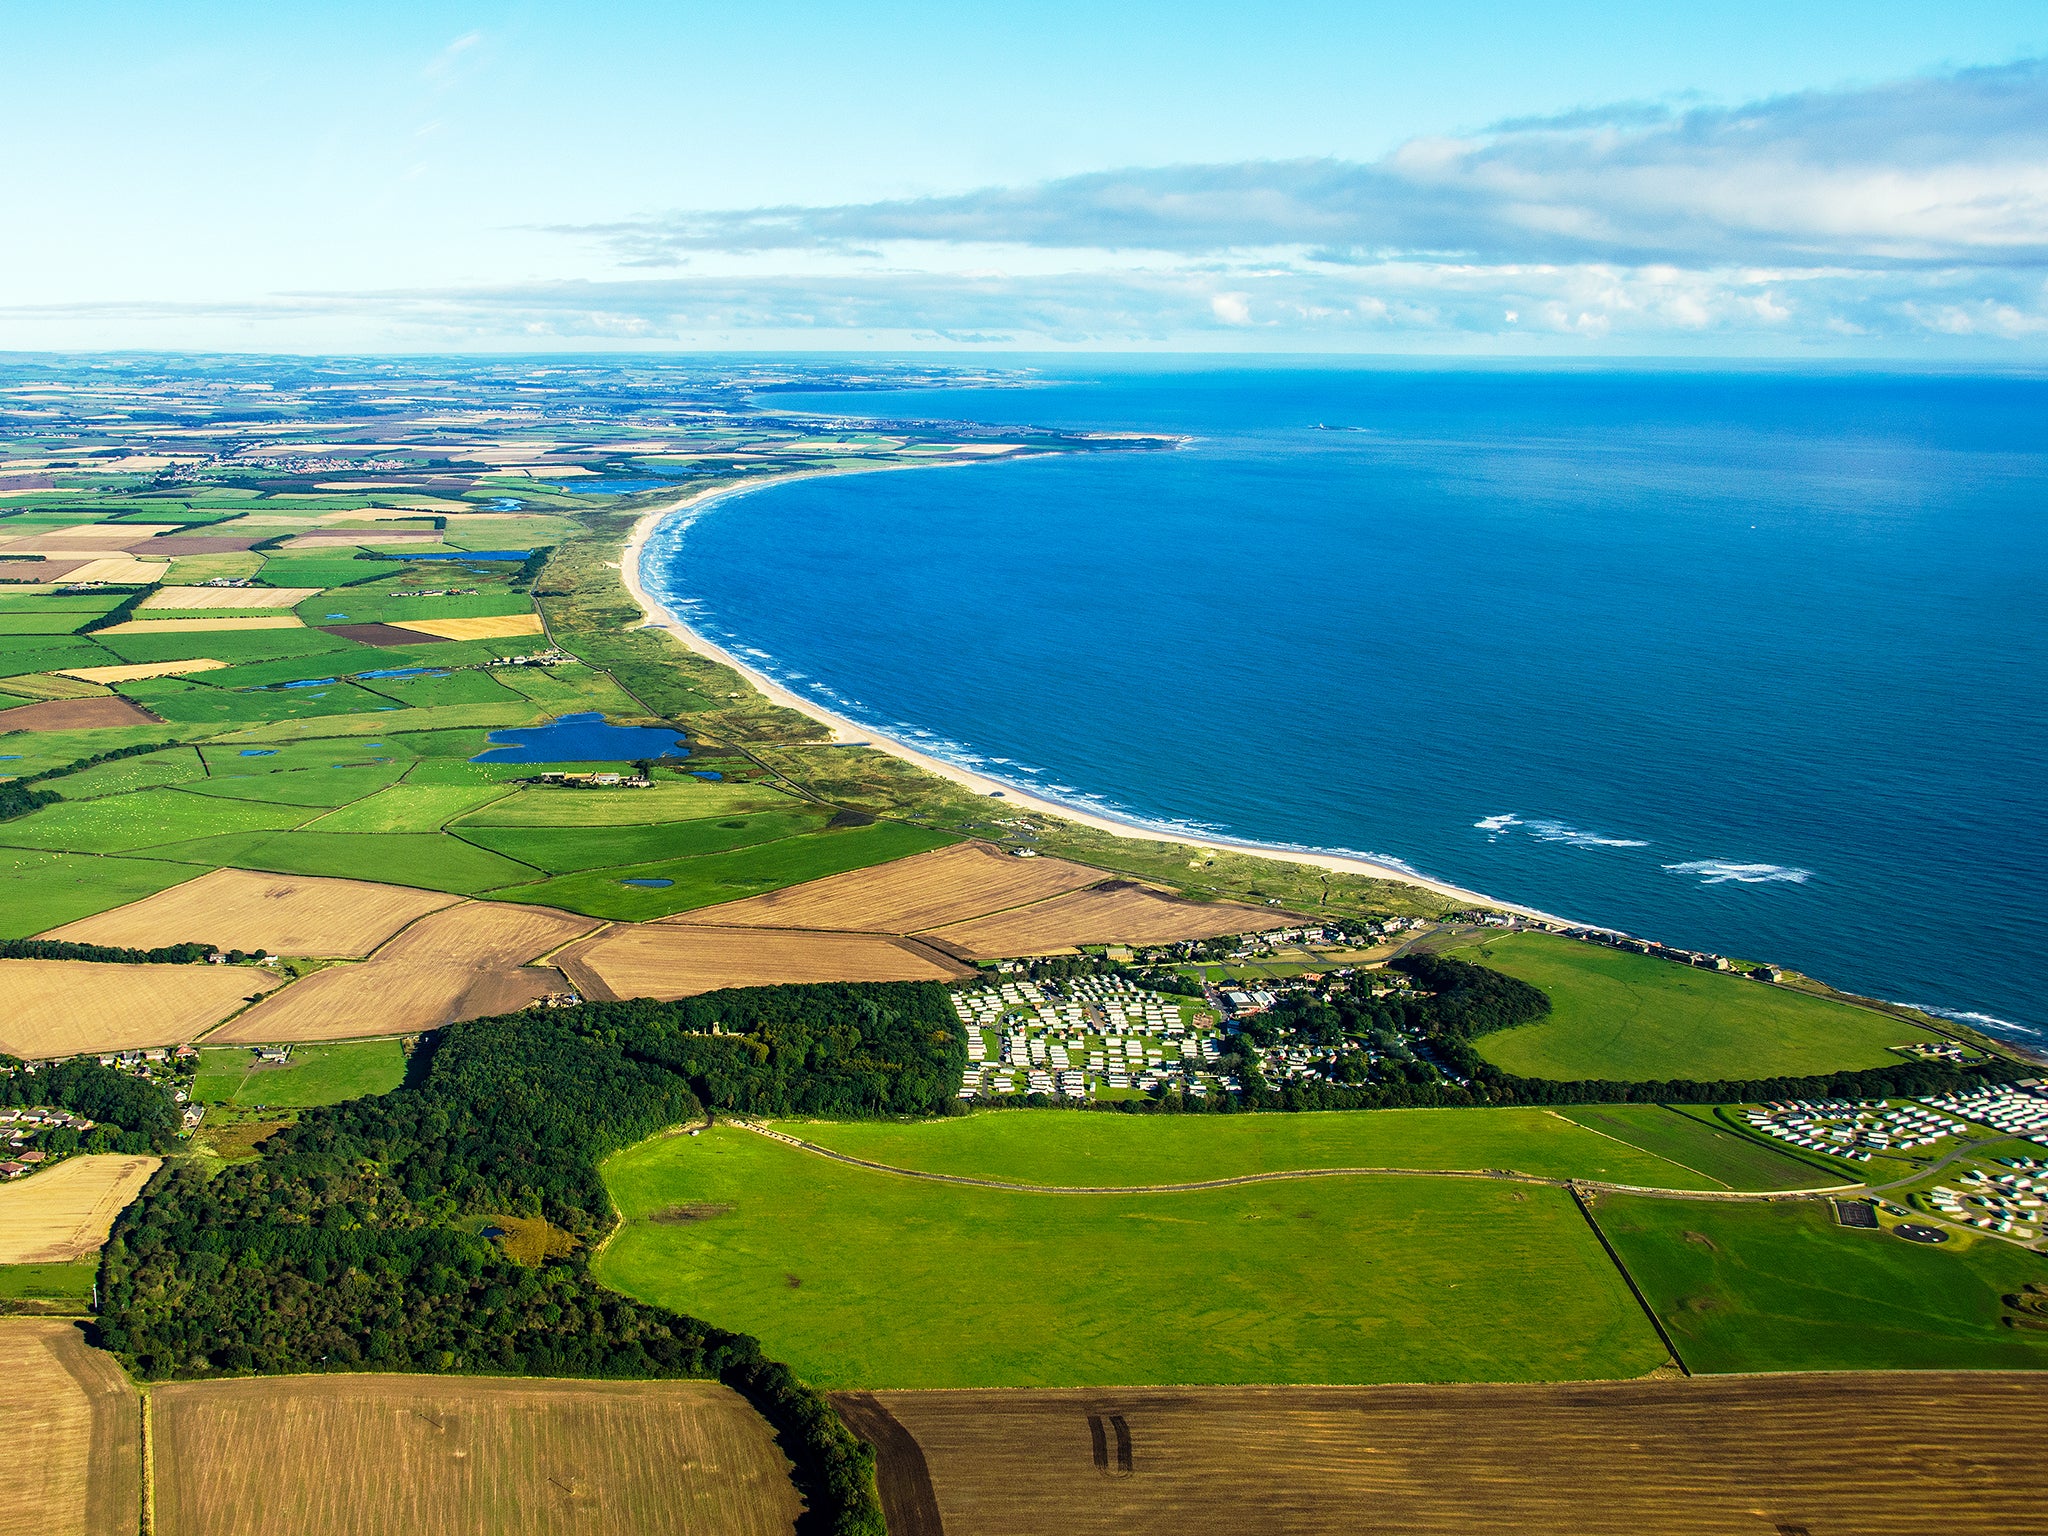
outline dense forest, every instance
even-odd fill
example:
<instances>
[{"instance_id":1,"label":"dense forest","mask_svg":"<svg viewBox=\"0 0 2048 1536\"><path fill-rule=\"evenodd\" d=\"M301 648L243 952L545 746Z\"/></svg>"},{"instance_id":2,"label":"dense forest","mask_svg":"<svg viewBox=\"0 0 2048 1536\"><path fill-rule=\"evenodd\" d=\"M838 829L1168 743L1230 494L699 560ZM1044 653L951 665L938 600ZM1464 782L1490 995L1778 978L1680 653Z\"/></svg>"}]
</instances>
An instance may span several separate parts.
<instances>
[{"instance_id":1,"label":"dense forest","mask_svg":"<svg viewBox=\"0 0 2048 1536\"><path fill-rule=\"evenodd\" d=\"M66 1109L99 1123L81 1142L88 1152L159 1153L172 1149L182 1125L179 1107L165 1086L135 1075L104 1067L89 1058L75 1058L29 1071L15 1058L0 1056L0 1107L46 1106Z\"/></svg>"},{"instance_id":2,"label":"dense forest","mask_svg":"<svg viewBox=\"0 0 2048 1536\"><path fill-rule=\"evenodd\" d=\"M308 1113L264 1142L262 1158L207 1175L189 1163L166 1172L122 1217L103 1255L101 1340L147 1379L227 1373L375 1369L617 1377L717 1376L741 1391L781 1430L811 1506L834 1532L880 1531L869 1454L824 1402L746 1337L603 1290L587 1272L586 1248L613 1219L597 1165L606 1154L699 1115L706 1104L763 1112L928 1113L950 1100L965 1052L942 987L924 983L740 989L675 1003L607 1003L525 1012L453 1025L424 1043L407 1087ZM581 1241L572 1255L527 1269L457 1223L489 1213L538 1215Z\"/></svg>"},{"instance_id":3,"label":"dense forest","mask_svg":"<svg viewBox=\"0 0 2048 1536\"><path fill-rule=\"evenodd\" d=\"M202 962L216 950L209 944L193 942L143 949L44 939L0 939L0 959L46 959L138 964L190 964Z\"/></svg>"}]
</instances>

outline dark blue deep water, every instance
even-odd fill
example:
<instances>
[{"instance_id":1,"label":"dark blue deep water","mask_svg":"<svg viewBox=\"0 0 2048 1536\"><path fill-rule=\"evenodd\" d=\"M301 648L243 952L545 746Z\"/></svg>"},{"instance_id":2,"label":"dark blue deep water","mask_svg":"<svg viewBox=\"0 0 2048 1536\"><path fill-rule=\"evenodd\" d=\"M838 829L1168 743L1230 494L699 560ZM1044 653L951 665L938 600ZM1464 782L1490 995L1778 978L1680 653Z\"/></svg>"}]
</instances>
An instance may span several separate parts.
<instances>
[{"instance_id":1,"label":"dark blue deep water","mask_svg":"<svg viewBox=\"0 0 2048 1536\"><path fill-rule=\"evenodd\" d=\"M2048 1030L2038 926L2048 907L2048 382L2025 378L1668 372L1243 369L1078 369L1046 388L775 398L774 408L1181 433L1189 448L815 480L735 499L658 532L647 563L650 584L693 624L841 712L1056 799L1241 838L1371 853L1496 895L1666 940L1795 965L1855 990Z\"/></svg>"},{"instance_id":2,"label":"dark blue deep water","mask_svg":"<svg viewBox=\"0 0 2048 1536\"><path fill-rule=\"evenodd\" d=\"M581 712L561 716L540 726L494 730L488 735L489 747L470 761L526 764L628 762L639 759L677 758L689 756L687 745L674 730L643 727L611 726L599 712Z\"/></svg>"}]
</instances>

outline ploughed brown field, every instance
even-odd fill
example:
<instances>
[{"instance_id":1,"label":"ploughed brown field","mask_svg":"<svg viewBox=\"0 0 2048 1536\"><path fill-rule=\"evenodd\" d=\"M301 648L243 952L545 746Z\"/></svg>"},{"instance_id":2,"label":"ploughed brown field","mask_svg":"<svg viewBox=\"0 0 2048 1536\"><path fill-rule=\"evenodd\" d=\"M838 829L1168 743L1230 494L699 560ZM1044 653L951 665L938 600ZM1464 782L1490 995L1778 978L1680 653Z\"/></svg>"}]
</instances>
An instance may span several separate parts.
<instances>
[{"instance_id":1,"label":"ploughed brown field","mask_svg":"<svg viewBox=\"0 0 2048 1536\"><path fill-rule=\"evenodd\" d=\"M151 1394L157 1536L275 1536L285 1532L340 1536L419 1536L423 1533L518 1532L523 1536L767 1536L791 1531L800 1506L772 1433L739 1396L717 1384L681 1382L585 1382L353 1374L166 1384Z\"/></svg>"},{"instance_id":2,"label":"ploughed brown field","mask_svg":"<svg viewBox=\"0 0 2048 1536\"><path fill-rule=\"evenodd\" d=\"M661 920L674 925L748 926L904 934L1031 903L1103 880L1103 872L1056 858L1018 858L971 841Z\"/></svg>"},{"instance_id":3,"label":"ploughed brown field","mask_svg":"<svg viewBox=\"0 0 2048 1536\"><path fill-rule=\"evenodd\" d=\"M564 951L555 961L586 997L595 999L646 998L673 999L725 988L786 983L914 980L951 981L973 975L972 969L916 940L867 934L647 924L618 926Z\"/></svg>"},{"instance_id":4,"label":"ploughed brown field","mask_svg":"<svg viewBox=\"0 0 2048 1536\"><path fill-rule=\"evenodd\" d=\"M111 1357L89 1347L76 1326L60 1321L0 1319L0 1536L131 1536L138 1530L140 1505L140 1414L137 1393Z\"/></svg>"},{"instance_id":5,"label":"ploughed brown field","mask_svg":"<svg viewBox=\"0 0 2048 1536\"><path fill-rule=\"evenodd\" d=\"M1109 943L1159 944L1285 927L1300 920L1286 913L1223 902L1195 903L1128 881L1107 881L1092 888L1069 892L1026 906L930 928L925 933L983 959L1042 953L1083 945Z\"/></svg>"},{"instance_id":6,"label":"ploughed brown field","mask_svg":"<svg viewBox=\"0 0 2048 1536\"><path fill-rule=\"evenodd\" d=\"M0 1184L0 1264L68 1263L96 1253L104 1245L116 1216L132 1201L161 1163L157 1157L120 1154L86 1154L71 1157L46 1170Z\"/></svg>"},{"instance_id":7,"label":"ploughed brown field","mask_svg":"<svg viewBox=\"0 0 2048 1536\"><path fill-rule=\"evenodd\" d=\"M189 1042L243 1005L246 998L275 988L280 978L261 968L202 964L125 964L56 960L0 959L0 1051L28 1060Z\"/></svg>"},{"instance_id":8,"label":"ploughed brown field","mask_svg":"<svg viewBox=\"0 0 2048 1536\"><path fill-rule=\"evenodd\" d=\"M219 869L141 900L52 929L39 937L115 946L152 948L197 940L250 951L261 948L278 955L340 957L365 955L409 922L461 900L458 896L366 881Z\"/></svg>"},{"instance_id":9,"label":"ploughed brown field","mask_svg":"<svg viewBox=\"0 0 2048 1536\"><path fill-rule=\"evenodd\" d=\"M318 971L246 1012L210 1039L211 1043L313 1041L412 1033L471 1018L513 1011L565 986L561 974L551 968L527 967L525 963L599 926L598 920L551 909L510 904L466 902L419 918L363 962Z\"/></svg>"},{"instance_id":10,"label":"ploughed brown field","mask_svg":"<svg viewBox=\"0 0 2048 1536\"><path fill-rule=\"evenodd\" d=\"M2039 1451L2048 1440L2048 1379L2024 1373L1890 1373L1504 1386L886 1392L835 1396L850 1425L877 1447L890 1536L1349 1536L1356 1531L1408 1536L2000 1536L2043 1529Z\"/></svg>"},{"instance_id":11,"label":"ploughed brown field","mask_svg":"<svg viewBox=\"0 0 2048 1536\"><path fill-rule=\"evenodd\" d=\"M42 732L123 727L156 723L156 717L123 698L103 696L77 699L53 699L0 711L0 733L19 731Z\"/></svg>"}]
</instances>

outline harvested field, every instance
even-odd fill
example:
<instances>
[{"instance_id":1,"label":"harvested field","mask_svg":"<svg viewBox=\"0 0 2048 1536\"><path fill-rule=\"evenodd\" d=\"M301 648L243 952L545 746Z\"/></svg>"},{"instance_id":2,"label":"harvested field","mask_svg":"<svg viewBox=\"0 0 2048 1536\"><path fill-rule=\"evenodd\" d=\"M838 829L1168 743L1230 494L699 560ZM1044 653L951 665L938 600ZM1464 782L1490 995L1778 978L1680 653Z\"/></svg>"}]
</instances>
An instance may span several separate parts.
<instances>
[{"instance_id":1,"label":"harvested field","mask_svg":"<svg viewBox=\"0 0 2048 1536\"><path fill-rule=\"evenodd\" d=\"M218 659L199 658L179 661L70 669L57 674L96 684L104 685L162 676L176 676L225 668L229 663Z\"/></svg>"},{"instance_id":2,"label":"harvested field","mask_svg":"<svg viewBox=\"0 0 2048 1536\"><path fill-rule=\"evenodd\" d=\"M427 619L404 622L392 621L398 627L449 640L469 640L507 638L542 634L544 630L539 614L528 613L490 617Z\"/></svg>"},{"instance_id":3,"label":"harvested field","mask_svg":"<svg viewBox=\"0 0 2048 1536\"><path fill-rule=\"evenodd\" d=\"M881 1453L880 1480L891 1536L1178 1536L1255 1531L1264 1536L1339 1536L1363 1529L1400 1536L1459 1536L1507 1530L1533 1536L1762 1536L1855 1531L1856 1536L1999 1536L2040 1528L2035 1460L2048 1430L2048 1380L2019 1374L1934 1373L1621 1382L1556 1386L1139 1389L1043 1392L899 1392L840 1394L842 1413Z\"/></svg>"},{"instance_id":4,"label":"harvested field","mask_svg":"<svg viewBox=\"0 0 2048 1536\"><path fill-rule=\"evenodd\" d=\"M204 632L227 632L303 628L302 622L294 615L271 615L266 616L169 619L142 621L132 620L112 625L97 633L109 636L142 637Z\"/></svg>"},{"instance_id":5,"label":"harvested field","mask_svg":"<svg viewBox=\"0 0 2048 1536\"><path fill-rule=\"evenodd\" d=\"M149 948L194 940L285 955L348 957L365 955L407 923L459 900L450 894L341 878L280 875L224 867L136 902L55 928L39 937L101 944Z\"/></svg>"},{"instance_id":6,"label":"harvested field","mask_svg":"<svg viewBox=\"0 0 2048 1536\"><path fill-rule=\"evenodd\" d=\"M91 561L81 558L50 559L46 558L23 558L9 554L0 558L0 581L12 583L45 584L61 581Z\"/></svg>"},{"instance_id":7,"label":"harvested field","mask_svg":"<svg viewBox=\"0 0 2048 1536\"><path fill-rule=\"evenodd\" d=\"M166 1383L153 1393L157 1530L161 1536L270 1536L286 1530L332 1536L414 1536L430 1532L521 1532L528 1536L751 1536L790 1532L801 1507L770 1429L733 1391L712 1383L547 1381L354 1375Z\"/></svg>"},{"instance_id":8,"label":"harvested field","mask_svg":"<svg viewBox=\"0 0 2048 1536\"><path fill-rule=\"evenodd\" d=\"M96 1254L105 1242L116 1216L133 1200L161 1162L154 1156L84 1154L72 1157L45 1171L0 1185L0 1264L65 1263Z\"/></svg>"},{"instance_id":9,"label":"harvested field","mask_svg":"<svg viewBox=\"0 0 2048 1536\"><path fill-rule=\"evenodd\" d=\"M296 535L281 546L288 551L368 545L405 544L435 544L441 542L439 531L384 529L369 527L357 531L337 530L322 530Z\"/></svg>"},{"instance_id":10,"label":"harvested field","mask_svg":"<svg viewBox=\"0 0 2048 1536\"><path fill-rule=\"evenodd\" d=\"M0 1051L30 1059L187 1043L243 1005L246 998L275 988L279 978L263 969L238 966L142 964L12 959L0 960Z\"/></svg>"},{"instance_id":11,"label":"harvested field","mask_svg":"<svg viewBox=\"0 0 2048 1536\"><path fill-rule=\"evenodd\" d=\"M1099 870L1053 858L1017 859L981 843L961 843L881 865L833 876L762 895L670 917L665 923L907 934L1035 902L1096 883L1104 877Z\"/></svg>"},{"instance_id":12,"label":"harvested field","mask_svg":"<svg viewBox=\"0 0 2048 1536\"><path fill-rule=\"evenodd\" d=\"M246 552L265 539L262 535L229 536L198 534L173 534L149 539L143 548L152 555L183 556Z\"/></svg>"},{"instance_id":13,"label":"harvested field","mask_svg":"<svg viewBox=\"0 0 2048 1536\"><path fill-rule=\"evenodd\" d=\"M124 553L92 560L71 573L67 580L92 581L124 585L149 585L158 582L168 568L168 562L148 562L136 560Z\"/></svg>"},{"instance_id":14,"label":"harvested field","mask_svg":"<svg viewBox=\"0 0 2048 1536\"><path fill-rule=\"evenodd\" d=\"M266 609L289 608L323 590L318 588L256 587L230 588L179 587L163 589L150 595L140 606L139 612L182 609L228 609L235 608Z\"/></svg>"},{"instance_id":15,"label":"harvested field","mask_svg":"<svg viewBox=\"0 0 2048 1536\"><path fill-rule=\"evenodd\" d=\"M599 926L596 920L551 909L492 902L462 904L422 917L362 963L317 971L238 1018L211 1043L311 1041L413 1033L465 1019L512 1011L564 986L558 972L523 964Z\"/></svg>"},{"instance_id":16,"label":"harvested field","mask_svg":"<svg viewBox=\"0 0 2048 1536\"><path fill-rule=\"evenodd\" d=\"M156 723L156 717L123 698L104 696L80 699L54 699L0 711L0 733L16 731L43 732L126 727Z\"/></svg>"},{"instance_id":17,"label":"harvested field","mask_svg":"<svg viewBox=\"0 0 2048 1536\"><path fill-rule=\"evenodd\" d=\"M973 974L971 969L913 940L881 935L648 924L618 926L563 952L555 961L587 997L672 999L725 988L786 983L915 980L953 981Z\"/></svg>"},{"instance_id":18,"label":"harvested field","mask_svg":"<svg viewBox=\"0 0 2048 1536\"><path fill-rule=\"evenodd\" d=\"M392 624L369 622L365 623L325 625L319 627L326 633L358 643L381 647L412 646L442 642L444 637L426 634Z\"/></svg>"},{"instance_id":19,"label":"harvested field","mask_svg":"<svg viewBox=\"0 0 2048 1536\"><path fill-rule=\"evenodd\" d=\"M1225 903L1193 903L1129 881L1109 881L1090 889L1068 893L1029 906L932 928L928 936L948 942L980 958L1025 955L1090 944L1115 943L1159 944L1285 927L1299 919L1280 911Z\"/></svg>"},{"instance_id":20,"label":"harvested field","mask_svg":"<svg viewBox=\"0 0 2048 1536\"><path fill-rule=\"evenodd\" d=\"M140 1525L140 1399L114 1358L90 1347L77 1327L69 1322L20 1319L0 1322L0 1445L0 1536L133 1536Z\"/></svg>"}]
</instances>

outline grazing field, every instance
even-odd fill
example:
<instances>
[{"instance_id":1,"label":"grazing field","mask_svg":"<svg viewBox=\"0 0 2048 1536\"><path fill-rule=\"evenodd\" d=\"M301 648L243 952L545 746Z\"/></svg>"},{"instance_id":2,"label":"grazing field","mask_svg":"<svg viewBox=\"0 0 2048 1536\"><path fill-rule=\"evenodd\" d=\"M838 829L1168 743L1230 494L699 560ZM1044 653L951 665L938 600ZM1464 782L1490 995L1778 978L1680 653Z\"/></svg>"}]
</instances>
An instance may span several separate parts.
<instances>
[{"instance_id":1,"label":"grazing field","mask_svg":"<svg viewBox=\"0 0 2048 1536\"><path fill-rule=\"evenodd\" d=\"M596 1262L598 1277L618 1290L751 1332L810 1382L837 1388L1631 1377L1658 1367L1666 1352L1566 1193L1550 1187L1418 1176L1303 1179L1188 1193L1039 1195L949 1185L860 1170L730 1126L659 1138L609 1158L603 1176L627 1221Z\"/></svg>"},{"instance_id":2,"label":"grazing field","mask_svg":"<svg viewBox=\"0 0 2048 1536\"><path fill-rule=\"evenodd\" d=\"M308 876L351 877L373 872L386 881L467 896L539 878L541 873L445 834L316 833L304 830L233 833L165 845L156 851L165 858Z\"/></svg>"},{"instance_id":3,"label":"grazing field","mask_svg":"<svg viewBox=\"0 0 2048 1536\"><path fill-rule=\"evenodd\" d=\"M27 1059L170 1045L189 1041L242 1006L247 998L274 989L280 978L262 967L197 964L114 964L84 961L0 959L0 1051Z\"/></svg>"},{"instance_id":4,"label":"grazing field","mask_svg":"<svg viewBox=\"0 0 2048 1536\"><path fill-rule=\"evenodd\" d=\"M404 774L405 763L358 762L298 769L290 772L270 771L260 759L241 758L229 753L213 752L213 775L204 781L183 786L191 793L221 798L247 800L306 807L304 819L314 818L324 809L346 805L371 797Z\"/></svg>"},{"instance_id":5,"label":"grazing field","mask_svg":"<svg viewBox=\"0 0 2048 1536\"><path fill-rule=\"evenodd\" d=\"M723 902L847 870L885 863L954 840L924 829L879 822L868 826L822 831L723 852L558 876L518 892L519 899L540 902L611 919L642 921Z\"/></svg>"},{"instance_id":6,"label":"grazing field","mask_svg":"<svg viewBox=\"0 0 2048 1536\"><path fill-rule=\"evenodd\" d=\"M97 1254L89 1258L65 1262L0 1264L0 1303L20 1302L55 1303L52 1307L33 1309L53 1311L68 1307L85 1308L91 1301L99 1267Z\"/></svg>"},{"instance_id":7,"label":"grazing field","mask_svg":"<svg viewBox=\"0 0 2048 1536\"><path fill-rule=\"evenodd\" d=\"M157 788L89 802L61 802L0 825L0 841L12 846L83 852L121 852L180 843L205 834L288 829L313 814L299 807L219 799L189 793L180 788Z\"/></svg>"},{"instance_id":8,"label":"grazing field","mask_svg":"<svg viewBox=\"0 0 2048 1536\"><path fill-rule=\"evenodd\" d=\"M905 934L1037 901L1099 882L1103 872L1054 858L1017 859L981 843L960 843L877 867L834 876L718 907L715 914L702 913L670 919L679 922L713 921L722 926L755 926Z\"/></svg>"},{"instance_id":9,"label":"grazing field","mask_svg":"<svg viewBox=\"0 0 2048 1536\"><path fill-rule=\"evenodd\" d=\"M642 790L588 790L542 786L528 788L465 819L465 827L598 827L646 825L724 816L760 810L788 809L798 802L781 792L755 785L689 781L663 781ZM532 764L504 765L525 777L541 770Z\"/></svg>"},{"instance_id":10,"label":"grazing field","mask_svg":"<svg viewBox=\"0 0 2048 1536\"><path fill-rule=\"evenodd\" d=\"M1533 1107L1181 1116L1082 1114L1059 1110L1002 1110L924 1121L788 1121L776 1128L807 1141L887 1166L1021 1183L1079 1187L1155 1185L1318 1168L1395 1168L1441 1170L1508 1170L1547 1178L1575 1178L1663 1188L1704 1189L1720 1187L1715 1181L1652 1153L1592 1133L1558 1114Z\"/></svg>"},{"instance_id":11,"label":"grazing field","mask_svg":"<svg viewBox=\"0 0 2048 1536\"><path fill-rule=\"evenodd\" d=\"M191 1090L194 1103L305 1109L393 1091L403 1081L407 1061L397 1039L375 1039L342 1044L296 1045L286 1066L259 1064L251 1047L209 1047L201 1049L199 1069Z\"/></svg>"},{"instance_id":12,"label":"grazing field","mask_svg":"<svg viewBox=\"0 0 2048 1536\"><path fill-rule=\"evenodd\" d=\"M1745 1190L1818 1188L1842 1182L1839 1177L1705 1119L1712 1111L1653 1105L1603 1105L1568 1107L1557 1112L1577 1124L1697 1171L1711 1186Z\"/></svg>"},{"instance_id":13,"label":"grazing field","mask_svg":"<svg viewBox=\"0 0 2048 1536\"><path fill-rule=\"evenodd\" d=\"M2048 1259L1993 1238L1957 1235L1941 1246L1901 1240L1890 1231L1839 1227L1829 1202L1819 1200L1733 1205L1604 1194L1594 1204L1599 1222L1695 1373L1835 1370L2048 1369L2048 1335L2002 1327L2000 1297L2030 1281L2048 1283Z\"/></svg>"},{"instance_id":14,"label":"grazing field","mask_svg":"<svg viewBox=\"0 0 2048 1536\"><path fill-rule=\"evenodd\" d=\"M242 1015L211 1039L222 1044L328 1040L415 1033L464 1019L514 1011L548 993L562 990L561 978L552 969L526 968L524 963L591 930L595 922L550 909L491 902L463 903L420 918L362 963L319 970Z\"/></svg>"},{"instance_id":15,"label":"grazing field","mask_svg":"<svg viewBox=\"0 0 2048 1536\"><path fill-rule=\"evenodd\" d=\"M882 1447L880 1477L891 1536L1350 1536L1469 1536L1503 1531L1546 1536L1767 1536L1773 1532L1881 1536L2004 1536L2039 1527L2034 1457L2048 1430L2048 1390L2022 1377L1943 1374L1699 1382L1676 1380L1545 1386L1247 1387L1056 1392L840 1394L841 1411Z\"/></svg>"},{"instance_id":16,"label":"grazing field","mask_svg":"<svg viewBox=\"0 0 2048 1536\"><path fill-rule=\"evenodd\" d=\"M0 1536L131 1536L138 1530L141 1504L140 1407L135 1390L112 1357L91 1348L71 1322L21 1318L0 1321L0 1446Z\"/></svg>"},{"instance_id":17,"label":"grazing field","mask_svg":"<svg viewBox=\"0 0 2048 1536\"><path fill-rule=\"evenodd\" d=\"M68 1158L48 1170L0 1184L0 1264L67 1264L99 1251L120 1211L129 1204L161 1163L156 1157L118 1154L82 1154Z\"/></svg>"},{"instance_id":18,"label":"grazing field","mask_svg":"<svg viewBox=\"0 0 2048 1536\"><path fill-rule=\"evenodd\" d=\"M1483 1036L1473 1043L1489 1061L1520 1075L1560 1079L1663 1080L1749 1079L1896 1065L1903 1059L1887 1047L1938 1037L1880 1013L1669 961L1538 933L1516 933L1454 951L1459 958L1477 961L1536 985L1551 997L1552 1013L1540 1022Z\"/></svg>"},{"instance_id":19,"label":"grazing field","mask_svg":"<svg viewBox=\"0 0 2048 1536\"><path fill-rule=\"evenodd\" d=\"M332 1536L416 1536L428 1532L518 1532L542 1536L787 1536L801 1507L769 1427L731 1390L712 1383L547 1381L350 1374L333 1376L170 1383L154 1390L156 1529L162 1536L272 1536L286 1530Z\"/></svg>"},{"instance_id":20,"label":"grazing field","mask_svg":"<svg viewBox=\"0 0 2048 1536\"><path fill-rule=\"evenodd\" d=\"M885 935L819 933L748 929L727 930L656 925L622 925L608 930L558 956L556 962L586 997L673 999L725 988L785 983L914 980L954 981L969 974L966 968L929 949Z\"/></svg>"},{"instance_id":21,"label":"grazing field","mask_svg":"<svg viewBox=\"0 0 2048 1536\"><path fill-rule=\"evenodd\" d=\"M60 853L0 847L0 938L28 937L52 924L71 921L140 899L191 878L195 871L191 866L155 860Z\"/></svg>"},{"instance_id":22,"label":"grazing field","mask_svg":"<svg viewBox=\"0 0 2048 1536\"><path fill-rule=\"evenodd\" d=\"M1226 903L1194 903L1127 881L1109 881L1091 889L1072 892L1020 908L932 928L929 933L982 958L1032 954L1107 942L1153 944L1265 930L1300 921L1285 913Z\"/></svg>"},{"instance_id":23,"label":"grazing field","mask_svg":"<svg viewBox=\"0 0 2048 1536\"><path fill-rule=\"evenodd\" d=\"M50 930L43 937L95 944L149 948L194 940L287 956L364 956L409 922L451 904L455 898L402 886L355 880L284 876L225 867L108 912Z\"/></svg>"},{"instance_id":24,"label":"grazing field","mask_svg":"<svg viewBox=\"0 0 2048 1536\"><path fill-rule=\"evenodd\" d=\"M810 808L769 811L644 826L556 828L480 826L470 820L451 829L464 839L554 873L572 873L588 869L632 866L756 845L820 830L831 813Z\"/></svg>"},{"instance_id":25,"label":"grazing field","mask_svg":"<svg viewBox=\"0 0 2048 1536\"><path fill-rule=\"evenodd\" d=\"M116 697L95 697L78 699L52 699L0 711L0 734L19 731L40 732L116 728L152 724L154 717L128 700Z\"/></svg>"},{"instance_id":26,"label":"grazing field","mask_svg":"<svg viewBox=\"0 0 2048 1536\"><path fill-rule=\"evenodd\" d=\"M463 813L512 792L504 785L422 784L403 783L381 790L308 824L307 831L384 833L435 832Z\"/></svg>"}]
</instances>

